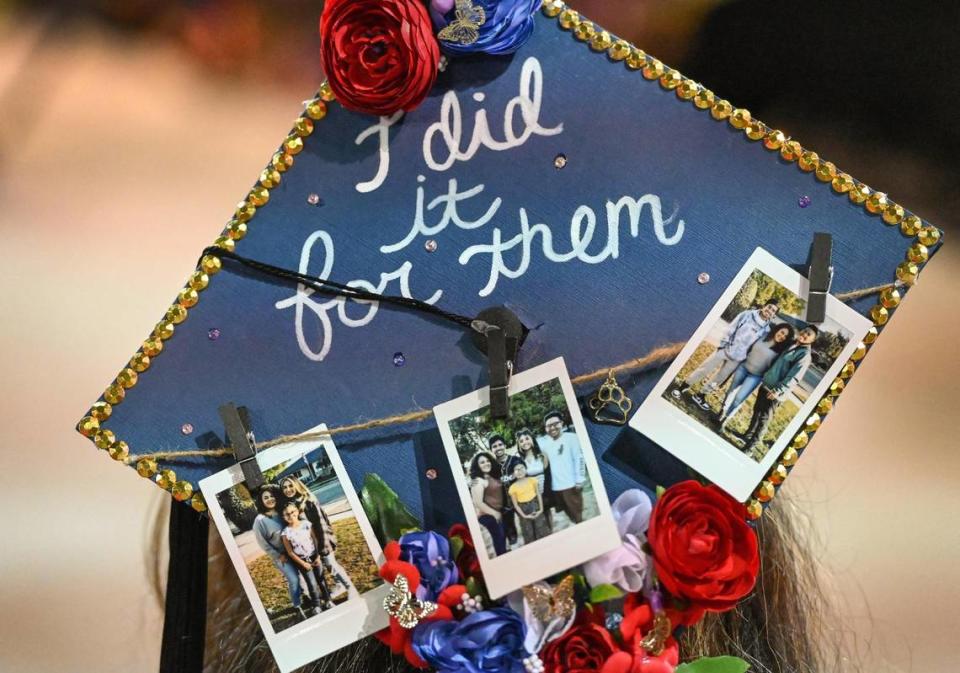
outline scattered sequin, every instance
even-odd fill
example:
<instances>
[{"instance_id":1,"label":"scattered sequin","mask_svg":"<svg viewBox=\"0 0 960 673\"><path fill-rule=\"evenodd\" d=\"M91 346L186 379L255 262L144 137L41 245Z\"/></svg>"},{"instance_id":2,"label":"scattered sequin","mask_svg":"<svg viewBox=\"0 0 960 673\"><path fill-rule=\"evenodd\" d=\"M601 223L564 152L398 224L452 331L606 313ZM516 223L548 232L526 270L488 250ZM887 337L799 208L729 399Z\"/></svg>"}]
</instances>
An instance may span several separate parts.
<instances>
[{"instance_id":1,"label":"scattered sequin","mask_svg":"<svg viewBox=\"0 0 960 673\"><path fill-rule=\"evenodd\" d=\"M804 208L808 207L811 204L812 200L808 195L803 195L798 199L798 203L799 207Z\"/></svg>"},{"instance_id":2,"label":"scattered sequin","mask_svg":"<svg viewBox=\"0 0 960 673\"><path fill-rule=\"evenodd\" d=\"M438 474L437 470L433 468L428 468L430 469L427 469L425 474L426 476L429 480L433 480L437 478Z\"/></svg>"},{"instance_id":3,"label":"scattered sequin","mask_svg":"<svg viewBox=\"0 0 960 673\"><path fill-rule=\"evenodd\" d=\"M424 243L424 247L427 252L434 252L438 249L438 244L436 240L432 239L429 239Z\"/></svg>"},{"instance_id":4,"label":"scattered sequin","mask_svg":"<svg viewBox=\"0 0 960 673\"><path fill-rule=\"evenodd\" d=\"M707 272L703 272L698 275L697 279L698 283L702 285L707 284L710 280L710 276Z\"/></svg>"},{"instance_id":5,"label":"scattered sequin","mask_svg":"<svg viewBox=\"0 0 960 673\"><path fill-rule=\"evenodd\" d=\"M401 367L405 365L406 359L402 352L396 352L393 356L393 364L397 367Z\"/></svg>"},{"instance_id":6,"label":"scattered sequin","mask_svg":"<svg viewBox=\"0 0 960 673\"><path fill-rule=\"evenodd\" d=\"M184 435L189 435L193 433L194 427L189 423L184 423L181 427L181 433Z\"/></svg>"},{"instance_id":7,"label":"scattered sequin","mask_svg":"<svg viewBox=\"0 0 960 673\"><path fill-rule=\"evenodd\" d=\"M564 168L567 164L567 159L566 155L562 154L558 154L554 160L554 164L555 168L560 169Z\"/></svg>"},{"instance_id":8,"label":"scattered sequin","mask_svg":"<svg viewBox=\"0 0 960 673\"><path fill-rule=\"evenodd\" d=\"M624 618L621 614L617 613L610 613L606 615L605 624L609 631L614 631L619 628Z\"/></svg>"},{"instance_id":9,"label":"scattered sequin","mask_svg":"<svg viewBox=\"0 0 960 673\"><path fill-rule=\"evenodd\" d=\"M311 205L322 205L322 201L319 195L315 193L311 193L307 198L307 202Z\"/></svg>"},{"instance_id":10,"label":"scattered sequin","mask_svg":"<svg viewBox=\"0 0 960 673\"><path fill-rule=\"evenodd\" d=\"M212 341L216 340L220 337L221 333L220 329L216 328L212 328L208 330L208 339Z\"/></svg>"}]
</instances>

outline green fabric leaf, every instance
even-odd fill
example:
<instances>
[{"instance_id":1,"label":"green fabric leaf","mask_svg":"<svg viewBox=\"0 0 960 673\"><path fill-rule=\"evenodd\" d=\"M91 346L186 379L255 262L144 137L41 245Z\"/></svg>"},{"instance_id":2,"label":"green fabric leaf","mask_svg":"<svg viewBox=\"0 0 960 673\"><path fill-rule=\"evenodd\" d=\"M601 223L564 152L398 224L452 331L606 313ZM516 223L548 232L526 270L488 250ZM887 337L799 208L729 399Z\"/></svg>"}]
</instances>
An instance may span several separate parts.
<instances>
[{"instance_id":1,"label":"green fabric leaf","mask_svg":"<svg viewBox=\"0 0 960 673\"><path fill-rule=\"evenodd\" d=\"M385 545L389 542L397 540L404 533L422 529L422 524L406 507L395 493L380 476L374 473L368 473L364 480L364 485L359 494L364 511L381 545Z\"/></svg>"},{"instance_id":2,"label":"green fabric leaf","mask_svg":"<svg viewBox=\"0 0 960 673\"><path fill-rule=\"evenodd\" d=\"M616 586L609 584L603 584L592 588L590 595L590 603L595 604L617 599L623 596L623 592Z\"/></svg>"},{"instance_id":3,"label":"green fabric leaf","mask_svg":"<svg viewBox=\"0 0 960 673\"><path fill-rule=\"evenodd\" d=\"M675 673L746 673L749 669L749 663L739 658L730 656L722 656L720 657L702 658L689 663L682 664L676 668Z\"/></svg>"},{"instance_id":4,"label":"green fabric leaf","mask_svg":"<svg viewBox=\"0 0 960 673\"><path fill-rule=\"evenodd\" d=\"M657 485L655 491L656 498L659 498L665 493L666 489L661 485Z\"/></svg>"},{"instance_id":5,"label":"green fabric leaf","mask_svg":"<svg viewBox=\"0 0 960 673\"><path fill-rule=\"evenodd\" d=\"M461 537L457 536L451 536L449 540L451 551L451 557L455 562L458 557L463 548L464 543Z\"/></svg>"}]
</instances>

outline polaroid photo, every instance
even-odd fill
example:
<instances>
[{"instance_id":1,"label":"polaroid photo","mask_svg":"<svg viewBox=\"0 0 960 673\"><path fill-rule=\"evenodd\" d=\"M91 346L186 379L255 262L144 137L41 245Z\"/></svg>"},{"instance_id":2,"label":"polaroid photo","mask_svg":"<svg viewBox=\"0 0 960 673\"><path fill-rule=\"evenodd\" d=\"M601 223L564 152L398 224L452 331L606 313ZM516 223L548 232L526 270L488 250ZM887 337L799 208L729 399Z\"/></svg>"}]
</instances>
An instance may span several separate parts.
<instances>
[{"instance_id":1,"label":"polaroid photo","mask_svg":"<svg viewBox=\"0 0 960 673\"><path fill-rule=\"evenodd\" d=\"M620 542L597 464L563 359L559 358L513 376L509 383L510 413L509 419L490 419L488 387L437 406L434 411L472 537L475 542L487 589L493 598L572 567L615 548Z\"/></svg>"},{"instance_id":2,"label":"polaroid photo","mask_svg":"<svg viewBox=\"0 0 960 673\"><path fill-rule=\"evenodd\" d=\"M763 249L757 248L630 421L631 426L740 501L745 502L802 425L871 326L870 321L834 297L828 296L826 320L812 325L805 321L808 280Z\"/></svg>"},{"instance_id":3,"label":"polaroid photo","mask_svg":"<svg viewBox=\"0 0 960 673\"><path fill-rule=\"evenodd\" d=\"M382 550L331 439L282 444L259 453L256 459L268 483L253 492L247 487L239 464L200 481L201 490L280 670L285 673L315 660L387 626L389 620L382 603L390 588L377 574L383 559ZM308 432L323 432L327 428L322 424Z\"/></svg>"}]
</instances>

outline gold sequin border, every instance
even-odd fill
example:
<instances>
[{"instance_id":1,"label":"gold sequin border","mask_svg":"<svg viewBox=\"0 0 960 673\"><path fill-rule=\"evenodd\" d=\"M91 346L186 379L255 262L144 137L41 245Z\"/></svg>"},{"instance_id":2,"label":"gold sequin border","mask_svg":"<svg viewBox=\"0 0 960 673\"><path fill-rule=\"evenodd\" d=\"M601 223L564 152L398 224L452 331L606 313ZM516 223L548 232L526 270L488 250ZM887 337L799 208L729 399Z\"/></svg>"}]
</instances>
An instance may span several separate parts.
<instances>
[{"instance_id":1,"label":"gold sequin border","mask_svg":"<svg viewBox=\"0 0 960 673\"><path fill-rule=\"evenodd\" d=\"M77 430L92 441L97 448L106 450L111 458L120 462L129 463L130 446L104 425L115 407L123 402L129 390L134 387L163 351L165 342L174 337L177 326L187 319L191 309L199 303L202 294L223 264L217 255L207 255L202 258L199 269L192 273L163 318L86 415L77 423ZM293 166L296 156L303 150L305 141L314 131L315 124L327 115L327 104L335 100L329 86L324 82L312 100L306 101L303 113L295 120L292 128L243 200L239 202L233 215L213 244L223 250L232 251L245 236L255 215L269 203L271 190L280 184L283 174ZM196 511L206 511L206 505L201 494L190 481L178 479L174 469L165 468L152 459L142 459L136 462L136 472L170 493L175 500L189 503Z\"/></svg>"},{"instance_id":2,"label":"gold sequin border","mask_svg":"<svg viewBox=\"0 0 960 673\"><path fill-rule=\"evenodd\" d=\"M888 226L898 226L903 235L911 239L903 261L892 271L894 286L882 292L877 304L868 311L873 325L816 407L747 502L747 513L753 520L760 517L767 503L771 501L826 416L832 410L835 401L901 300L901 289L914 284L922 267L929 259L930 248L940 244L941 231L891 200L883 193L872 190L784 133L752 117L748 110L735 107L706 88L624 40L610 34L559 0L544 0L541 8L544 15L555 20L562 30L570 32L575 40L586 44L589 49L630 70L639 72L645 80L658 83L663 89L673 91L680 102L689 102L719 122L725 122L743 133L747 139L805 172L812 173L818 182L828 185L838 194L845 194L853 204L859 205Z\"/></svg>"}]
</instances>

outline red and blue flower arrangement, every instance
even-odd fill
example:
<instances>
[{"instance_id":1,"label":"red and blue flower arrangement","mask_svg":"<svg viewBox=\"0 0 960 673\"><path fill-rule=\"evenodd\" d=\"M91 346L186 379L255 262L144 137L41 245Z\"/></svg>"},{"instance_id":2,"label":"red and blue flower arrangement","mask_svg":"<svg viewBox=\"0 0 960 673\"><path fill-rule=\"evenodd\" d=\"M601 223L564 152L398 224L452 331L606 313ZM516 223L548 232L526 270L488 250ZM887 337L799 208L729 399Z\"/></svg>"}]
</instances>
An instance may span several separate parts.
<instances>
[{"instance_id":1,"label":"red and blue flower arrangement","mask_svg":"<svg viewBox=\"0 0 960 673\"><path fill-rule=\"evenodd\" d=\"M320 20L321 60L330 87L341 106L357 112L387 116L399 111L411 111L422 102L434 85L440 67L441 51L452 57L476 54L502 55L514 53L530 38L534 27L534 16L542 0L430 0L429 6L422 0L327 0Z\"/></svg>"},{"instance_id":2,"label":"red and blue flower arrangement","mask_svg":"<svg viewBox=\"0 0 960 673\"><path fill-rule=\"evenodd\" d=\"M755 530L748 524L745 507L714 486L686 480L667 489L652 503L644 491L632 490L620 495L612 507L621 537L622 546L576 569L508 596L504 601L493 601L486 597L477 553L466 526L455 525L446 537L430 531L409 532L387 545L380 575L395 588L401 575L410 593L404 607L420 612L417 618L406 620L391 608L390 627L376 635L397 654L405 656L412 665L447 673L707 673L714 671L747 671L747 662L731 657L700 660L682 665L675 630L697 623L707 613L728 611L753 590L759 569L759 549Z\"/></svg>"}]
</instances>

